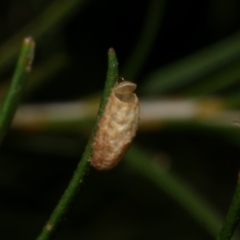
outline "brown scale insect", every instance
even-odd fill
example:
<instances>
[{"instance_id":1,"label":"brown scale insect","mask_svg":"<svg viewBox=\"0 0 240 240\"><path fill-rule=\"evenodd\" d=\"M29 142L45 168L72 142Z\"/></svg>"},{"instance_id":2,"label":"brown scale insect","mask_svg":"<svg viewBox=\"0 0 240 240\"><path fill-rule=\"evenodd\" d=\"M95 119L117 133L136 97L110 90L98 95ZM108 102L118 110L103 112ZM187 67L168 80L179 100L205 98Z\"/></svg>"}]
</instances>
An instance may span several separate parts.
<instances>
[{"instance_id":1,"label":"brown scale insect","mask_svg":"<svg viewBox=\"0 0 240 240\"><path fill-rule=\"evenodd\" d=\"M129 146L136 133L138 127L139 119L139 101L137 95L132 92L136 89L137 85L131 82L127 81L123 81L123 82L116 84L112 90L107 103L102 117L99 122L97 132L93 144L93 148L92 157L90 160L91 165L98 170L108 170L116 166L119 162Z\"/></svg>"}]
</instances>

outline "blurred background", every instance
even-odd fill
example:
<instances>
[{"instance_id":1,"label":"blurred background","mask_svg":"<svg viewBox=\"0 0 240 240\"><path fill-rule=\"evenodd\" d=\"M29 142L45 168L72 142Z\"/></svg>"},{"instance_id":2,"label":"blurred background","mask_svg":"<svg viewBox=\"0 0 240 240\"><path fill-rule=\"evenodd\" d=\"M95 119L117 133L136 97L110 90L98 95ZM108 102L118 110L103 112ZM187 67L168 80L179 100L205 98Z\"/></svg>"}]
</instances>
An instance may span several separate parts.
<instances>
[{"instance_id":1,"label":"blurred background","mask_svg":"<svg viewBox=\"0 0 240 240\"><path fill-rule=\"evenodd\" d=\"M83 152L93 125L104 84L107 70L107 52L110 47L114 48L118 56L120 76L137 83L137 93L141 102L141 119L139 131L133 145L124 159L114 171L100 172L90 169L73 207L55 235L55 239L118 240L171 239L214 239L228 210L235 188L239 169L240 143L239 119L240 111L240 2L236 0L187 1L181 2L175 0L127 1L92 0L24 1L10 0L1 2L0 13L0 97L2 101L9 86L23 38L30 35L36 40L36 52L29 84L12 126L1 147L0 158L0 236L1 240L20 239L35 239L41 230L68 184Z\"/></svg>"}]
</instances>

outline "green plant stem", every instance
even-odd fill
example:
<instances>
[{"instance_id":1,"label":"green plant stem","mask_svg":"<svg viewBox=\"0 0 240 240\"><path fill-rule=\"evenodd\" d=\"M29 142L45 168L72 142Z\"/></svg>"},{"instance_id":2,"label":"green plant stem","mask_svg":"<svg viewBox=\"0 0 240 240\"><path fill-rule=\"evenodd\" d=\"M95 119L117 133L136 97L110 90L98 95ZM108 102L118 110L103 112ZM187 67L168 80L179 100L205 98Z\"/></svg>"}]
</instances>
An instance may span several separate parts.
<instances>
[{"instance_id":1,"label":"green plant stem","mask_svg":"<svg viewBox=\"0 0 240 240\"><path fill-rule=\"evenodd\" d=\"M151 0L149 4L149 6L143 26L140 35L136 44L135 44L131 53L121 72L121 73L125 78L129 79L133 79L137 77L144 63L145 63L153 45L154 40L155 40L159 30L162 20L164 14L164 10L165 0Z\"/></svg>"},{"instance_id":2,"label":"green plant stem","mask_svg":"<svg viewBox=\"0 0 240 240\"><path fill-rule=\"evenodd\" d=\"M7 94L2 105L0 112L0 145L10 125L19 104L23 94L23 91L28 81L29 75L29 71L30 73L34 54L34 47L35 43L31 37L28 37L24 39L21 51L15 71Z\"/></svg>"},{"instance_id":3,"label":"green plant stem","mask_svg":"<svg viewBox=\"0 0 240 240\"><path fill-rule=\"evenodd\" d=\"M16 55L18 50L17 48L17 44L25 35L30 33L35 39L37 39L44 34L45 34L52 29L55 31L60 27L63 22L67 20L70 15L79 10L79 6L83 6L84 0L56 0L51 2L43 12L24 27L20 30L8 40L0 46L0 73L2 73L13 59Z\"/></svg>"},{"instance_id":4,"label":"green plant stem","mask_svg":"<svg viewBox=\"0 0 240 240\"><path fill-rule=\"evenodd\" d=\"M222 223L222 219L216 211L200 196L195 192L184 182L169 172L159 163L155 163L148 158L150 157L146 153L136 146L132 145L125 157L127 161L125 162L135 170L158 186L180 205L195 219L215 238L221 227ZM240 239L238 235L234 240Z\"/></svg>"},{"instance_id":5,"label":"green plant stem","mask_svg":"<svg viewBox=\"0 0 240 240\"><path fill-rule=\"evenodd\" d=\"M228 212L226 218L225 222L217 238L217 240L230 240L239 222L240 214L240 176L239 174L237 184L233 198L233 199Z\"/></svg>"},{"instance_id":6,"label":"green plant stem","mask_svg":"<svg viewBox=\"0 0 240 240\"><path fill-rule=\"evenodd\" d=\"M92 146L95 134L96 134L98 123L103 113L104 108L106 104L111 91L116 82L118 74L118 64L115 52L113 49L110 49L108 53L108 70L107 77L103 94L97 115L97 119L90 138L86 147L85 151L73 176L68 186L56 207L37 239L38 240L45 240L50 239L53 233L56 229L60 222L64 217L67 213L71 204L78 192L80 188L80 186L87 171L89 166L88 160L90 159L92 152Z\"/></svg>"}]
</instances>

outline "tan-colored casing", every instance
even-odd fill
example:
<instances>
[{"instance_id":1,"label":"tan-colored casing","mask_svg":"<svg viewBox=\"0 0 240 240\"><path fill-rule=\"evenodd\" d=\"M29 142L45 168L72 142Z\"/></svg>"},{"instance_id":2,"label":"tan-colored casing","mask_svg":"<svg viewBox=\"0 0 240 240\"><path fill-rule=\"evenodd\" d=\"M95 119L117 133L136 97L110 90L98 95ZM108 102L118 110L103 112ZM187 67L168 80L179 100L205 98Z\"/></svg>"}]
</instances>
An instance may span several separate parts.
<instances>
[{"instance_id":1,"label":"tan-colored casing","mask_svg":"<svg viewBox=\"0 0 240 240\"><path fill-rule=\"evenodd\" d=\"M128 147L136 133L138 127L139 119L139 101L135 93L133 93L137 85L131 82L125 81L116 85L112 90L105 108L104 112L100 121L99 120L98 129L94 140L93 147L92 157L90 160L92 166L98 170L108 170L116 166L119 162L126 151Z\"/></svg>"}]
</instances>

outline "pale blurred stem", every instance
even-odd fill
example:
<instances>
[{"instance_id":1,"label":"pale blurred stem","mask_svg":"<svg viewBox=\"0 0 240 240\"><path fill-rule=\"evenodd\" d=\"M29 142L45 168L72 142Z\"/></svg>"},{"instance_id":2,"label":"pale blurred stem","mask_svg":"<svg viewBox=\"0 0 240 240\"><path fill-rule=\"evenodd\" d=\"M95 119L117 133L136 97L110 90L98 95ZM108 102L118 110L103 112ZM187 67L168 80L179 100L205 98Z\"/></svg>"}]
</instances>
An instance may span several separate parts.
<instances>
[{"instance_id":1,"label":"pale blurred stem","mask_svg":"<svg viewBox=\"0 0 240 240\"><path fill-rule=\"evenodd\" d=\"M240 176L238 176L238 180L233 199L228 212L226 218L225 222L217 238L217 240L230 240L239 222L240 214Z\"/></svg>"},{"instance_id":2,"label":"pale blurred stem","mask_svg":"<svg viewBox=\"0 0 240 240\"><path fill-rule=\"evenodd\" d=\"M137 42L134 46L132 51L125 64L124 67L121 72L122 76L126 78L131 79L136 78L140 72L141 69L146 61L158 33L162 22L162 19L164 11L165 0L151 0L149 4L148 10L146 14L146 18L144 21L140 35L138 38Z\"/></svg>"},{"instance_id":3,"label":"pale blurred stem","mask_svg":"<svg viewBox=\"0 0 240 240\"><path fill-rule=\"evenodd\" d=\"M107 77L103 94L99 108L95 125L93 129L92 133L82 157L76 170L67 188L61 198L59 202L53 212L37 239L38 240L45 240L50 239L53 233L56 229L60 222L68 212L71 204L77 194L79 190L84 177L89 167L89 163L88 160L90 159L92 152L92 146L95 134L97 130L98 122L101 117L108 98L112 89L116 82L118 74L118 64L115 52L113 49L110 49L108 53L108 68Z\"/></svg>"},{"instance_id":4,"label":"pale blurred stem","mask_svg":"<svg viewBox=\"0 0 240 240\"><path fill-rule=\"evenodd\" d=\"M33 59L34 51L34 47L35 43L31 37L29 37L24 39L21 51L19 57L17 65L8 91L6 96L1 107L0 114L0 144L1 144L4 137L11 124L13 118L22 97L24 90L29 78L29 74L31 70L31 67Z\"/></svg>"},{"instance_id":5,"label":"pale blurred stem","mask_svg":"<svg viewBox=\"0 0 240 240\"><path fill-rule=\"evenodd\" d=\"M137 147L132 145L125 157L127 161L126 162L128 165L140 174L145 177L157 186L173 199L180 205L200 224L215 238L221 228L222 223L222 219L219 215L205 200L189 187L187 183L178 178L164 168L161 163L151 161L149 155L144 151ZM232 240L239 240L240 236L238 235ZM164 221L164 217L163 219L160 215L159 222Z\"/></svg>"}]
</instances>

